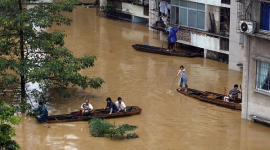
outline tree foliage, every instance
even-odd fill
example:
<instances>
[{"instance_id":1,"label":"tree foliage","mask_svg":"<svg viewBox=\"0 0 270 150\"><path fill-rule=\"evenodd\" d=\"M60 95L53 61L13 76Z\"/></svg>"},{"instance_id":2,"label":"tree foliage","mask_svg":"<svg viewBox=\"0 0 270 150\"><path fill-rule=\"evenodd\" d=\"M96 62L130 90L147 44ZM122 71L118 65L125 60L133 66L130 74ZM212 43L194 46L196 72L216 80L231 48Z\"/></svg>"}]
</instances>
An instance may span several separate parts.
<instances>
[{"instance_id":1,"label":"tree foliage","mask_svg":"<svg viewBox=\"0 0 270 150\"><path fill-rule=\"evenodd\" d=\"M10 125L15 125L19 124L20 120L20 118L16 116L14 116L14 108L8 105L4 102L0 101L0 149L7 150L13 150L18 149L20 148L18 144L13 140L10 138L13 136L15 136L15 129Z\"/></svg>"},{"instance_id":2,"label":"tree foliage","mask_svg":"<svg viewBox=\"0 0 270 150\"><path fill-rule=\"evenodd\" d=\"M95 137L104 137L108 135L108 136L112 138L116 138L120 136L123 137L126 132L126 131L130 131L136 129L137 127L135 126L126 124L120 125L117 127L111 124L107 121L99 118L96 118L89 120L89 127L91 135ZM127 138L138 138L138 135L134 133L127 135Z\"/></svg>"},{"instance_id":3,"label":"tree foliage","mask_svg":"<svg viewBox=\"0 0 270 150\"><path fill-rule=\"evenodd\" d=\"M71 12L76 8L77 0L69 0L61 2L54 2L51 4L41 3L31 8L23 9L21 0L1 0L0 3L0 74L3 87L17 83L21 85L21 92L23 99L26 95L25 86L26 82L41 82L47 84L52 89L53 89L63 96L68 96L66 89L70 86L78 86L84 89L90 87L96 89L100 88L104 81L103 79L94 76L90 78L90 77L81 75L78 71L94 66L95 56L91 55L78 57L74 57L71 51L64 47L66 34L62 31L58 30L51 32L46 32L46 29L50 28L54 25L70 25L72 21L70 18L63 16L63 12Z\"/></svg>"}]
</instances>

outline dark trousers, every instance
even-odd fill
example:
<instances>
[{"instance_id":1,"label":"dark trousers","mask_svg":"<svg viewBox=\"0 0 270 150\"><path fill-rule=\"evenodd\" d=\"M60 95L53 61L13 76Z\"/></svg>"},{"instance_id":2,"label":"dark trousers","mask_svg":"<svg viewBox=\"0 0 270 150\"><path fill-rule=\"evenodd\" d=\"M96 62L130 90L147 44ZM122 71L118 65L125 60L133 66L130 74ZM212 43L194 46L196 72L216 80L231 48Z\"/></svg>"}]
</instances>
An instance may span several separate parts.
<instances>
[{"instance_id":1,"label":"dark trousers","mask_svg":"<svg viewBox=\"0 0 270 150\"><path fill-rule=\"evenodd\" d=\"M168 49L171 49L172 50L174 46L175 43L174 42L172 43L171 44L170 40L168 40Z\"/></svg>"}]
</instances>

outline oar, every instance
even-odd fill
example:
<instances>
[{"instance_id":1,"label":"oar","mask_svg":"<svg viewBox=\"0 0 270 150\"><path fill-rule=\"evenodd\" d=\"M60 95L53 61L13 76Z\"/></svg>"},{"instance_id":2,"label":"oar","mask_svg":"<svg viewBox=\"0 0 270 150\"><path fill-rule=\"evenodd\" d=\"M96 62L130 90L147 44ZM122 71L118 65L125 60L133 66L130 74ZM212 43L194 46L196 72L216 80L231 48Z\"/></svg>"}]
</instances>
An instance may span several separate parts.
<instances>
[{"instance_id":1,"label":"oar","mask_svg":"<svg viewBox=\"0 0 270 150\"><path fill-rule=\"evenodd\" d=\"M177 76L176 76L172 85L170 89L171 90L176 80Z\"/></svg>"},{"instance_id":2,"label":"oar","mask_svg":"<svg viewBox=\"0 0 270 150\"><path fill-rule=\"evenodd\" d=\"M49 128L51 127L45 122L45 125Z\"/></svg>"}]
</instances>

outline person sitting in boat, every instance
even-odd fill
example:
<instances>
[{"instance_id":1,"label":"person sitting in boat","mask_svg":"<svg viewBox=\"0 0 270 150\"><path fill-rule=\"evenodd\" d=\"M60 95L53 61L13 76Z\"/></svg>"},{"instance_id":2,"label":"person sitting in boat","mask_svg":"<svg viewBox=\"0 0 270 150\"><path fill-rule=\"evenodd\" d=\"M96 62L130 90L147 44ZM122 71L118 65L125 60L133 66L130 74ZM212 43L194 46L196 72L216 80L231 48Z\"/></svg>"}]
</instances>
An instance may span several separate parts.
<instances>
[{"instance_id":1,"label":"person sitting in boat","mask_svg":"<svg viewBox=\"0 0 270 150\"><path fill-rule=\"evenodd\" d=\"M228 95L229 96L224 96L224 101L230 102L228 101L233 101L235 97L236 96L240 93L242 92L238 90L238 86L239 85L235 84L233 89L231 90L230 91Z\"/></svg>"},{"instance_id":2,"label":"person sitting in boat","mask_svg":"<svg viewBox=\"0 0 270 150\"><path fill-rule=\"evenodd\" d=\"M88 99L87 99L84 101L86 102L81 105L81 110L80 108L81 112L81 115L88 115L92 112L94 111L93 108L94 107L90 104Z\"/></svg>"},{"instance_id":3,"label":"person sitting in boat","mask_svg":"<svg viewBox=\"0 0 270 150\"><path fill-rule=\"evenodd\" d=\"M36 117L40 123L42 122L46 122L48 117L48 113L47 108L43 103L44 102L39 102L39 103L38 107L32 110L32 111L37 112L39 112L38 116L37 114Z\"/></svg>"},{"instance_id":4,"label":"person sitting in boat","mask_svg":"<svg viewBox=\"0 0 270 150\"><path fill-rule=\"evenodd\" d=\"M126 106L124 102L123 102L121 97L118 97L118 101L115 102L115 104L117 107L120 113L120 111L126 112Z\"/></svg>"},{"instance_id":5,"label":"person sitting in boat","mask_svg":"<svg viewBox=\"0 0 270 150\"><path fill-rule=\"evenodd\" d=\"M106 107L102 109L108 109L108 113L110 114L119 112L118 108L117 107L112 101L110 97L109 97L106 99L107 103Z\"/></svg>"}]
</instances>

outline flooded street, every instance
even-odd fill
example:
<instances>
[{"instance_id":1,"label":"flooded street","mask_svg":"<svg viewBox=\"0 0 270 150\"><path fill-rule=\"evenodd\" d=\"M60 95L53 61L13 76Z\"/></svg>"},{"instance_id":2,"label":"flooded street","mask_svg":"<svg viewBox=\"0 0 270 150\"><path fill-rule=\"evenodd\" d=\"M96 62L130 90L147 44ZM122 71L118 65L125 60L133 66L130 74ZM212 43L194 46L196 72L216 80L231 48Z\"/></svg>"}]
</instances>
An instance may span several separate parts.
<instances>
[{"instance_id":1,"label":"flooded street","mask_svg":"<svg viewBox=\"0 0 270 150\"><path fill-rule=\"evenodd\" d=\"M133 131L138 134L140 138L128 140L112 140L108 138L95 138L90 135L87 122L78 122L51 124L49 128L42 124L38 124L34 118L22 116L22 121L16 128L16 135L14 139L19 143L23 150L56 150L61 149L70 150L97 149L108 150L112 149L145 150L214 150L270 150L269 140L270 134L270 128L265 126L241 119L241 112L206 103L183 95L177 92L178 84L174 80L180 65L184 65L187 72L189 88L220 93L228 92L236 84L242 84L242 73L229 70L227 64L203 58L190 58L167 56L141 52L134 50L131 45L147 43L154 46L167 46L166 41L160 41L159 35L148 30L145 24L139 24L97 17L95 9L78 6L74 13L66 14L74 20L71 26L56 26L50 30L65 30L67 36L65 46L77 57L91 54L97 57L94 67L81 71L81 74L91 77L96 76L103 78L105 82L99 90L89 89L84 90L74 87L70 89L72 97L65 99L55 95L53 101L47 104L49 115L67 113L78 110L85 98L89 98L94 108L103 108L106 104L105 99L110 96L115 102L120 95L127 106L135 105L142 108L142 114L129 117L107 120L117 125L125 123L139 127Z\"/></svg>"}]
</instances>

